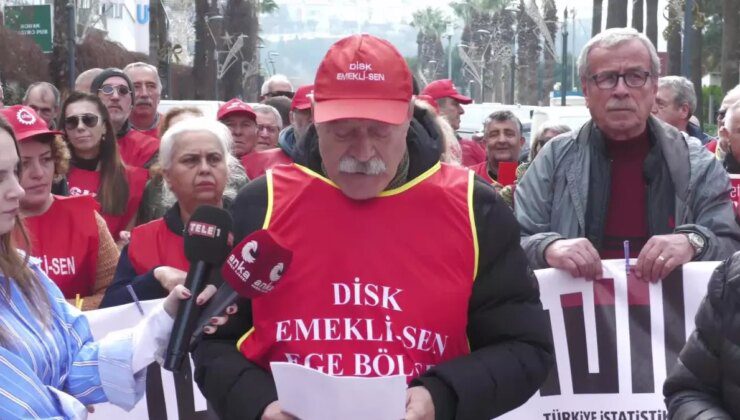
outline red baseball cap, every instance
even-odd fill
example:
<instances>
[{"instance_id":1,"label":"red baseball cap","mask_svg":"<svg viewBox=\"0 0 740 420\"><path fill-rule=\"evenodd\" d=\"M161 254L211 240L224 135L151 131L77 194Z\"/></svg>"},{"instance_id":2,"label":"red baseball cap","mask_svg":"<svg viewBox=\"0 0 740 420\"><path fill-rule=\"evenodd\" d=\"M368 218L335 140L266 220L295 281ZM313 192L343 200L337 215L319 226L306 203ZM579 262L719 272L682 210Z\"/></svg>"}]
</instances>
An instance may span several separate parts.
<instances>
[{"instance_id":1,"label":"red baseball cap","mask_svg":"<svg viewBox=\"0 0 740 420\"><path fill-rule=\"evenodd\" d=\"M4 118L8 121L12 128L18 141L26 140L39 135L58 135L62 133L58 131L50 130L46 122L38 116L36 112L30 107L19 105L3 108L0 112Z\"/></svg>"},{"instance_id":2,"label":"red baseball cap","mask_svg":"<svg viewBox=\"0 0 740 420\"><path fill-rule=\"evenodd\" d=\"M308 109L311 107L311 103L310 99L307 95L312 93L314 89L314 85L305 85L299 87L295 92L294 96L293 96L290 109L295 111L295 109L302 110Z\"/></svg>"},{"instance_id":3,"label":"red baseball cap","mask_svg":"<svg viewBox=\"0 0 740 420\"><path fill-rule=\"evenodd\" d=\"M398 125L408 118L410 101L412 96L412 75L405 60L395 47L385 40L367 34L347 36L332 45L320 64L315 78L314 99L314 121L320 123L339 119L354 118L370 119Z\"/></svg>"},{"instance_id":4,"label":"red baseball cap","mask_svg":"<svg viewBox=\"0 0 740 420\"><path fill-rule=\"evenodd\" d=\"M256 121L256 115L254 111L251 106L235 97L222 105L219 109L217 115L217 120L221 120L225 118L230 115L237 113L242 113L247 114L248 117Z\"/></svg>"},{"instance_id":5,"label":"red baseball cap","mask_svg":"<svg viewBox=\"0 0 740 420\"><path fill-rule=\"evenodd\" d=\"M459 93L450 79L439 79L441 80L436 80L428 84L420 94L429 96L435 100L446 97L450 97L463 104L468 104L472 103L472 99Z\"/></svg>"}]
</instances>

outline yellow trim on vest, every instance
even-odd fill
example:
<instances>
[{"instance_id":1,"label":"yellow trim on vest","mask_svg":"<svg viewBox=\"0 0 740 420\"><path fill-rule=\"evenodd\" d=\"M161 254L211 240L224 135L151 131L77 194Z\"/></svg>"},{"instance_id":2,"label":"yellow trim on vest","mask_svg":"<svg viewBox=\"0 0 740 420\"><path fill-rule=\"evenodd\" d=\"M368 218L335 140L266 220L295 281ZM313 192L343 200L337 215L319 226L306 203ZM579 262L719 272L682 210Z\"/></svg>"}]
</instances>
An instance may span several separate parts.
<instances>
[{"instance_id":1,"label":"yellow trim on vest","mask_svg":"<svg viewBox=\"0 0 740 420\"><path fill-rule=\"evenodd\" d=\"M267 205L265 217L263 224L262 229L267 229L270 223L273 210L274 198L274 190L273 173L271 168L266 171L267 193Z\"/></svg>"},{"instance_id":2,"label":"yellow trim on vest","mask_svg":"<svg viewBox=\"0 0 740 420\"><path fill-rule=\"evenodd\" d=\"M474 270L473 281L477 278L478 270L479 248L475 218L473 203L473 197L475 173L471 170L469 170L468 179L468 192L467 196L469 217L471 226L473 243L474 249Z\"/></svg>"},{"instance_id":3,"label":"yellow trim on vest","mask_svg":"<svg viewBox=\"0 0 740 420\"><path fill-rule=\"evenodd\" d=\"M255 328L253 327L252 327L237 341L237 345L236 346L238 351L241 351L241 347L243 342L254 332Z\"/></svg>"},{"instance_id":4,"label":"yellow trim on vest","mask_svg":"<svg viewBox=\"0 0 740 420\"><path fill-rule=\"evenodd\" d=\"M381 192L377 197L386 197L396 195L404 192L425 180L441 169L441 163L438 162L420 175L408 182L397 188ZM317 178L334 187L339 188L337 184L320 174L304 166L297 164L293 165L310 176Z\"/></svg>"},{"instance_id":5,"label":"yellow trim on vest","mask_svg":"<svg viewBox=\"0 0 740 420\"><path fill-rule=\"evenodd\" d=\"M395 189L384 191L379 194L380 197L385 197L399 194L404 192L425 180L430 177L434 174L441 169L441 163L438 161L431 167L426 171L412 180Z\"/></svg>"}]
</instances>

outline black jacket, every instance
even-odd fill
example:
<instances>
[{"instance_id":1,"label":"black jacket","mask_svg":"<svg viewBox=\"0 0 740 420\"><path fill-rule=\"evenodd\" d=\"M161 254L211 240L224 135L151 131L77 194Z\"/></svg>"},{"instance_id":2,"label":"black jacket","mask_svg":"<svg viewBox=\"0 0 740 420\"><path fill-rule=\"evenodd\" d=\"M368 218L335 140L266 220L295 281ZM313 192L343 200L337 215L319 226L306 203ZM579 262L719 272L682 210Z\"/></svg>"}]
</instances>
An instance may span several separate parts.
<instances>
[{"instance_id":1,"label":"black jacket","mask_svg":"<svg viewBox=\"0 0 740 420\"><path fill-rule=\"evenodd\" d=\"M668 376L663 389L670 418L676 420L740 419L740 251L728 259L715 270L709 282L707 295L704 299L697 313L695 320L696 327L680 354L678 362Z\"/></svg>"},{"instance_id":2,"label":"black jacket","mask_svg":"<svg viewBox=\"0 0 740 420\"><path fill-rule=\"evenodd\" d=\"M553 354L549 322L542 308L536 279L519 244L519 228L511 212L490 186L482 180L476 180L474 188L474 210L479 248L479 270L469 303L467 332L472 353L438 365L412 382L412 386L424 385L432 395L437 419L489 419L504 413L526 402L545 379L551 366ZM217 335L205 338L194 350L195 379L203 393L222 420L237 419L258 419L266 406L278 398L271 374L243 357L234 344L252 325L250 305L247 300L226 326L219 328ZM236 242L251 232L261 228L266 210L266 183L264 178L257 178L241 191L232 209ZM423 122L415 121L407 138L410 161L408 178L412 179L433 165L439 158L439 149L434 147L437 141L430 134ZM315 138L307 138L308 165L318 172L321 168Z\"/></svg>"}]
</instances>

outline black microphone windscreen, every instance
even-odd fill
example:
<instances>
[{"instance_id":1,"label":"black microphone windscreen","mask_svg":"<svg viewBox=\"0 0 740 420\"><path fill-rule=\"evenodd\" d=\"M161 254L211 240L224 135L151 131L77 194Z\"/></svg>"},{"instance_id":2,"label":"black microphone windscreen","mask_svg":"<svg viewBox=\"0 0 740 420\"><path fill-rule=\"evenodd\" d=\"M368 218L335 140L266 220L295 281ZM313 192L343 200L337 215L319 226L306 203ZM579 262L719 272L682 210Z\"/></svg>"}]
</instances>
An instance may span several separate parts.
<instances>
[{"instance_id":1,"label":"black microphone windscreen","mask_svg":"<svg viewBox=\"0 0 740 420\"><path fill-rule=\"evenodd\" d=\"M185 228L184 237L184 249L187 260L191 262L200 261L215 265L221 265L231 249L233 238L231 233L232 225L232 218L226 210L214 206L200 205L193 213Z\"/></svg>"}]
</instances>

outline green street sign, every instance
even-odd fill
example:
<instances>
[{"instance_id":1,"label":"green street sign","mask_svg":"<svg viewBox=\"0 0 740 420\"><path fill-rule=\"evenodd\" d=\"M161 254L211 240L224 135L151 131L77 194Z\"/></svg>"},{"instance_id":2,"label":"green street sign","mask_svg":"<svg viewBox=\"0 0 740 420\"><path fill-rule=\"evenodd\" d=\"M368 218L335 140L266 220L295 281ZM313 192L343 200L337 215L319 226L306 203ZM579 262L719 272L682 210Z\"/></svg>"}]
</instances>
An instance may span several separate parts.
<instances>
[{"instance_id":1,"label":"green street sign","mask_svg":"<svg viewBox=\"0 0 740 420\"><path fill-rule=\"evenodd\" d=\"M22 5L14 6L6 5L4 9L4 26L21 34L32 38L39 46L44 53L52 53L53 47L52 12L50 3L45 5Z\"/></svg>"}]
</instances>

